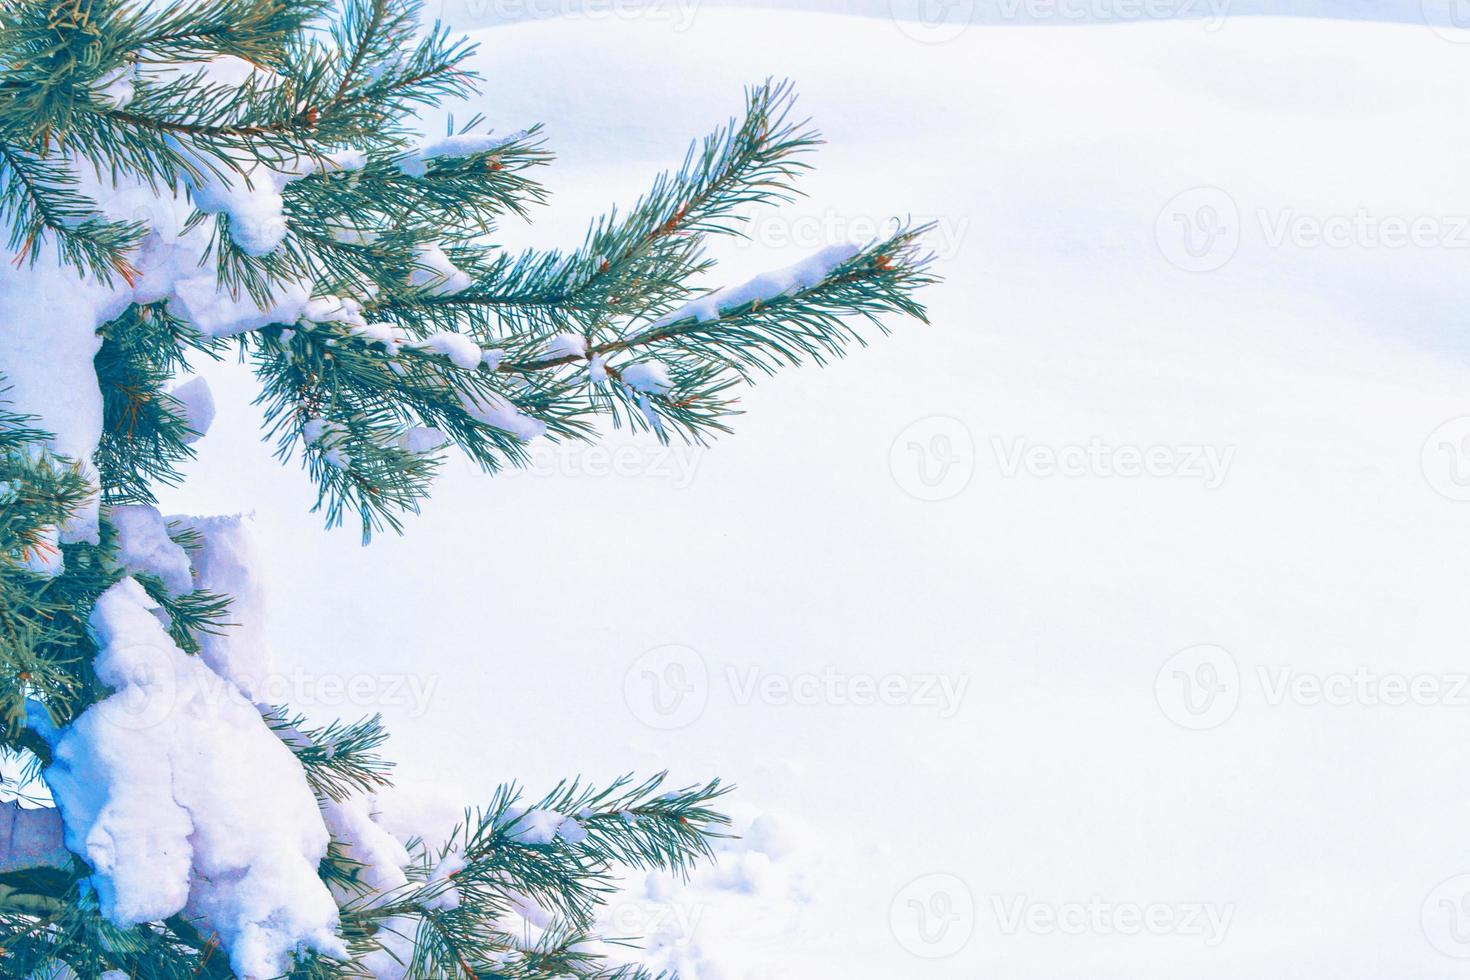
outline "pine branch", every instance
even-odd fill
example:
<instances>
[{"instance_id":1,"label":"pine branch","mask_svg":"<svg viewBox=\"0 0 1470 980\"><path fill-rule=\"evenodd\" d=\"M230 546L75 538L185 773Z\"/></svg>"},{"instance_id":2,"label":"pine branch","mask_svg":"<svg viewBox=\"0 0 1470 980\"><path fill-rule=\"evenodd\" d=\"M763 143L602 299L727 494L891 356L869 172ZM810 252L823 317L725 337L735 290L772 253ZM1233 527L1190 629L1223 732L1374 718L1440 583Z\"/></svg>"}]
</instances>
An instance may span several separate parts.
<instances>
[{"instance_id":1,"label":"pine branch","mask_svg":"<svg viewBox=\"0 0 1470 980\"><path fill-rule=\"evenodd\" d=\"M266 721L294 753L306 772L308 782L319 799L341 801L359 793L375 792L391 785L388 776L394 765L379 755L378 750L388 737L378 714L351 724L335 721L324 727L310 727L302 716L292 714L282 705L266 715Z\"/></svg>"},{"instance_id":2,"label":"pine branch","mask_svg":"<svg viewBox=\"0 0 1470 980\"><path fill-rule=\"evenodd\" d=\"M231 601L229 597L203 590L199 590L181 595L174 595L160 579L147 573L133 572L131 576L139 582L168 618L168 630L170 637L180 650L188 654L198 654L201 648L200 637L204 635L222 636L236 624L229 621Z\"/></svg>"},{"instance_id":3,"label":"pine branch","mask_svg":"<svg viewBox=\"0 0 1470 980\"><path fill-rule=\"evenodd\" d=\"M854 320L887 334L886 315L907 315L928 322L924 309L913 294L937 280L928 270L930 259L920 245L928 228L904 229L864 248L836 252L837 262L760 277L742 287L708 293L641 330L590 346L585 352L501 363L499 372L520 376L574 369L585 374L594 363L606 376L606 382L593 386L593 410L612 417L616 425L652 432L665 442L676 436L701 445L711 433L729 431L725 421L736 412L731 389L784 366L798 366L807 361L823 364L867 342ZM635 366L643 370L643 381L630 384L624 372ZM630 355L640 360L615 364L619 355Z\"/></svg>"},{"instance_id":4,"label":"pine branch","mask_svg":"<svg viewBox=\"0 0 1470 980\"><path fill-rule=\"evenodd\" d=\"M800 158L821 143L806 122L791 121L795 98L790 84L767 82L748 91L745 115L691 146L679 171L663 175L621 220L615 212L593 224L582 247L572 254L533 252L497 258L469 289L449 296L392 299L368 306L372 311L395 318L428 316L441 325L465 320L486 338L510 332L550 333L560 329L593 331L608 317L656 318L689 293L688 281L711 268L701 252L705 236L738 234L746 208L790 202L796 193L792 181L809 166Z\"/></svg>"},{"instance_id":5,"label":"pine branch","mask_svg":"<svg viewBox=\"0 0 1470 980\"><path fill-rule=\"evenodd\" d=\"M104 341L94 361L103 398L103 434L93 461L99 471L104 503L156 503L154 489L159 485L176 486L183 480L179 467L196 456L191 443L202 434L193 430L184 407L165 389L187 365L188 352L199 352L216 359L224 344L204 338L160 304L134 307L99 329Z\"/></svg>"},{"instance_id":6,"label":"pine branch","mask_svg":"<svg viewBox=\"0 0 1470 980\"><path fill-rule=\"evenodd\" d=\"M498 976L542 980L547 977L628 978L649 976L635 968L611 967L585 949L595 911L614 887L613 868L626 867L682 872L710 856L711 842L724 836L728 821L711 806L729 791L717 782L663 793L664 773L639 783L626 776L601 789L565 782L530 807L522 806L517 788L503 786L486 808L470 816L443 852L420 852L420 864L410 869L414 882L397 894L375 897L343 908L344 928L353 935L377 938L367 946L373 950L393 937L411 940L414 952L408 975L430 977ZM557 915L557 920L531 947L504 932L505 917L529 900Z\"/></svg>"},{"instance_id":7,"label":"pine branch","mask_svg":"<svg viewBox=\"0 0 1470 980\"><path fill-rule=\"evenodd\" d=\"M708 806L729 791L717 782L670 793L659 793L666 777L663 773L635 786L626 775L601 791L574 783L561 785L530 808L519 807L520 795L514 786L502 788L464 833L457 849L466 866L454 876L453 886L471 902L480 897L492 906L507 887L533 898L575 923L590 924L594 908L611 887L610 871L615 864L683 873L693 864L711 856L710 843L721 836L728 820Z\"/></svg>"},{"instance_id":8,"label":"pine branch","mask_svg":"<svg viewBox=\"0 0 1470 980\"><path fill-rule=\"evenodd\" d=\"M86 548L76 547L69 556L72 576L63 583L36 573L31 566L36 560L56 558L60 549L53 532L91 495L91 487L74 464L44 450L49 434L34 427L35 419L8 411L0 401L0 745L25 751L34 747L25 730L28 702L37 696L64 714L85 688L87 676L79 661L90 646L79 610L84 608L113 578ZM0 378L0 397L5 392Z\"/></svg>"},{"instance_id":9,"label":"pine branch","mask_svg":"<svg viewBox=\"0 0 1470 980\"><path fill-rule=\"evenodd\" d=\"M280 70L288 67L287 53L294 39L315 18L331 8L326 0L198 0L187 5L142 12L133 24L125 45L138 53L139 61L169 64L207 59L223 55L236 57L260 66Z\"/></svg>"},{"instance_id":10,"label":"pine branch","mask_svg":"<svg viewBox=\"0 0 1470 980\"><path fill-rule=\"evenodd\" d=\"M549 160L537 128L499 139L479 132L481 119L420 143L413 114L474 90L470 43L419 25L420 4L403 0L205 0L186 6L111 0L0 0L0 214L19 265L48 252L92 279L130 281L143 225L110 221L82 190L81 167L128 188L149 188L170 208L186 192L196 206L182 229L164 227L234 299L310 294L306 308L240 337L258 377L267 430L280 456L303 460L329 525L356 514L366 536L419 507L449 445L491 472L526 463L531 439L592 439L600 419L698 442L727 428L738 385L783 366L838 358L895 315L925 317L915 292L934 281L914 229L731 289L702 293L711 237L740 235L752 209L789 202L819 136L795 116L791 86L768 82L747 92L745 113L701 141L630 208L595 221L577 249L504 255L487 240L501 220L545 201L532 171ZM362 959L411 939L410 977L646 980L647 970L611 965L587 952L595 913L628 867L687 874L727 831L719 781L666 793L661 775L639 784L625 777L602 789L567 782L529 806L511 786L467 818L445 851L416 846L407 886L390 895L364 895L364 870L337 841L318 871L343 896L342 927L353 961L302 953L288 975L321 980L363 976ZM47 758L39 730L62 725L113 692L97 678L89 612L119 576L117 531L103 520L98 544L57 544L59 526L95 492L75 462L49 454L34 420L0 410L0 748L33 768ZM90 979L109 969L161 980L231 976L217 937L183 916L124 930L105 921L78 862L6 874L0 854L0 972L26 977L65 968ZM221 350L158 305L133 308L104 327L96 366L106 427L95 460L106 502L151 502L191 455L187 415L166 387L191 357ZM380 718L311 728L281 707L267 715L320 801L344 800L388 783ZM173 640L186 652L226 625L230 597L198 591L178 596L144 573L138 579L168 617ZM512 933L517 912L534 905L554 920L534 943ZM284 236L251 234L256 205L284 221ZM254 66L243 82L220 80L223 55Z\"/></svg>"},{"instance_id":11,"label":"pine branch","mask_svg":"<svg viewBox=\"0 0 1470 980\"><path fill-rule=\"evenodd\" d=\"M93 202L78 192L76 175L58 163L45 161L21 151L0 139L0 219L11 226L6 248L16 254L16 262L36 263L48 234L56 243L59 260L110 284L117 277L130 281L137 275L127 257L144 236L142 223L108 221L96 210Z\"/></svg>"},{"instance_id":12,"label":"pine branch","mask_svg":"<svg viewBox=\"0 0 1470 980\"><path fill-rule=\"evenodd\" d=\"M284 460L301 450L312 478L319 488L318 507L325 511L329 525L337 524L349 509L361 514L364 537L385 526L397 528L403 511L414 511L429 489L440 460L440 445L451 441L489 472L527 461L526 439L543 433L579 439L590 431L559 387L514 388L483 364L461 366L448 356L405 337L337 324L319 324L310 329L271 328L258 334L254 347L269 435L277 440L277 455ZM420 448L412 439L417 432L431 439L428 446Z\"/></svg>"}]
</instances>

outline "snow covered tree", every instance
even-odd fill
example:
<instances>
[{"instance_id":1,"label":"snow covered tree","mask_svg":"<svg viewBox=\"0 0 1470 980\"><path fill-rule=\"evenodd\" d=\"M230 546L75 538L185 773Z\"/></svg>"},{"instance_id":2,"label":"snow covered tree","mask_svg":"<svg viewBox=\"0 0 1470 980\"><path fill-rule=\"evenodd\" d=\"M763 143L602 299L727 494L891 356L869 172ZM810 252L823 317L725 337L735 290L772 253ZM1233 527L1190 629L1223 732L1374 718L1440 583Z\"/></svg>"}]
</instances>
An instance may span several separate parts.
<instances>
[{"instance_id":1,"label":"snow covered tree","mask_svg":"<svg viewBox=\"0 0 1470 980\"><path fill-rule=\"evenodd\" d=\"M719 782L669 790L662 776L593 788L573 781L534 799L509 786L468 816L442 847L393 836L373 808L389 777L377 718L315 726L265 697L269 666L257 617L260 595L247 529L238 518L163 517L154 493L178 481L214 411L202 381L179 382L200 359L239 355L258 377L265 427L283 459L301 459L329 526L353 517L366 538L420 508L447 453L460 452L489 472L526 462L532 440L591 440L606 421L668 439L703 441L726 427L738 385L779 367L840 356L888 314L924 315L913 294L931 279L912 227L861 246L834 246L795 266L731 288L708 289L710 238L739 235L752 209L787 202L818 136L795 117L788 85L763 83L748 91L743 114L707 137L630 208L598 221L575 250L508 253L494 245L496 221L542 202L532 171L550 160L538 129L496 136L477 120L424 140L416 113L476 94L468 43L421 24L416 4L399 0L204 0L178 4L121 0L0 0L0 218L11 259L0 266L0 733L9 764L0 811L0 974L17 977L638 977L592 935L596 911L621 867L687 871L725 830Z\"/></svg>"}]
</instances>

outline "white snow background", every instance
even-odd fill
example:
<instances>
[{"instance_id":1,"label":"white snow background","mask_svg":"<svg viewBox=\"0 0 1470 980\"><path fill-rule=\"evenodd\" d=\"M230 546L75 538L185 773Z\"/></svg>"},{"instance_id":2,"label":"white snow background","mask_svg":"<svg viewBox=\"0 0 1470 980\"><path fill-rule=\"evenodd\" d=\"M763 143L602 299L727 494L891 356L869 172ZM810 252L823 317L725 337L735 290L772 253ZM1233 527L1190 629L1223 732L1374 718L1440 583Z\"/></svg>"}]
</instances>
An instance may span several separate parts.
<instances>
[{"instance_id":1,"label":"white snow background","mask_svg":"<svg viewBox=\"0 0 1470 980\"><path fill-rule=\"evenodd\" d=\"M1470 181L1470 36L1402 16L1396 24L1257 17L1046 29L699 6L688 22L621 5L513 26L493 26L506 4L445 0L444 20L477 33L487 92L476 105L504 132L542 120L558 159L543 175L555 196L530 227L507 226L508 244L576 244L593 214L634 197L696 137L739 108L743 84L790 75L827 139L800 205L755 224L755 245L723 247L722 281L735 282L906 215L933 221L943 284L928 293L934 325L898 323L895 335L828 369L789 372L749 392L736 434L705 453L613 437L603 449L543 450L535 472L491 479L453 462L424 516L362 551L354 530L322 532L305 476L272 461L239 369L210 369L219 415L183 490L164 494L164 512L255 511L273 603L278 692L320 719L383 711L412 804L456 809L514 778L536 793L564 775L671 769L683 783L717 775L738 784L742 820L768 813L722 870L612 910L625 935L653 931L690 980L757 977L1076 978L1463 976L1470 950L1470 791L1465 599L1470 582Z\"/></svg>"}]
</instances>

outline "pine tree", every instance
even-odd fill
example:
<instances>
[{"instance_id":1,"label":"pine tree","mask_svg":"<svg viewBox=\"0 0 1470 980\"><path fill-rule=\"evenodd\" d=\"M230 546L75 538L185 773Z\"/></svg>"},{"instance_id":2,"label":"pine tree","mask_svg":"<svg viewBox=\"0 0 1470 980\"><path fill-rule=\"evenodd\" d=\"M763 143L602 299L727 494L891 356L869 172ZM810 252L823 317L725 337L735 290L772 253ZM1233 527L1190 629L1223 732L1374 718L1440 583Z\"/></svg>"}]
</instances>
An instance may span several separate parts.
<instances>
[{"instance_id":1,"label":"pine tree","mask_svg":"<svg viewBox=\"0 0 1470 980\"><path fill-rule=\"evenodd\" d=\"M239 526L219 519L162 518L154 492L177 482L210 413L174 382L202 359L238 355L255 371L266 430L283 460L301 460L328 526L353 518L366 539L417 511L451 450L492 472L526 463L532 440L592 440L602 423L698 444L727 429L738 387L780 367L839 357L892 314L924 316L913 294L931 281L914 227L860 247L837 247L741 286L709 291L709 240L740 235L753 210L789 202L819 136L795 115L792 88L769 81L748 90L743 113L697 143L630 208L597 221L574 250L509 253L494 245L495 222L543 203L533 172L551 159L539 129L497 136L476 118L436 139L420 137L416 112L477 95L468 42L421 26L417 4L403 0L202 0L174 5L116 0L0 0L0 216L11 261L0 269L0 737L11 764L0 828L0 974L18 977L644 977L597 955L592 924L621 867L687 872L726 831L721 782L671 789L663 776L593 787L573 780L536 799L509 785L467 817L445 846L395 840L375 823L367 800L390 781L378 718L313 727L286 706L261 702L251 643L251 581L230 563L244 551ZM505 925L527 901L555 919L532 943ZM264 790L269 802L242 814L233 795ZM187 763L218 748L220 767Z\"/></svg>"}]
</instances>

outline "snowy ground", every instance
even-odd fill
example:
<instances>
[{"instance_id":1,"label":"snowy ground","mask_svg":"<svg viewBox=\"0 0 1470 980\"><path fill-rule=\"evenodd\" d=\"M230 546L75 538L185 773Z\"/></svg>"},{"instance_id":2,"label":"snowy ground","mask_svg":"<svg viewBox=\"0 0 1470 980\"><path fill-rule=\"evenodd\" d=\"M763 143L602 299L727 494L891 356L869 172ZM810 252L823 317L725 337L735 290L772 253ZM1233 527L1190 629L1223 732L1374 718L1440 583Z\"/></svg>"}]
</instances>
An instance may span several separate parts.
<instances>
[{"instance_id":1,"label":"snowy ground","mask_svg":"<svg viewBox=\"0 0 1470 980\"><path fill-rule=\"evenodd\" d=\"M384 711L407 781L431 796L474 801L508 778L538 790L563 775L671 768L688 782L717 774L741 785L740 803L771 815L718 881L614 910L625 932L661 932L690 977L1446 977L1463 975L1470 952L1470 818L1470 706L1463 603L1470 583L1470 318L1465 261L1470 252L1470 47L1422 25L1247 18L1045 30L983 26L924 44L907 21L705 8L688 25L653 16L576 17L481 31L489 116L506 129L542 119L560 159L547 174L555 202L516 242L571 242L607 200L628 200L765 74L791 75L829 139L802 206L756 225L757 245L728 250L731 280L906 214L933 221L946 284L932 292L933 327L910 326L833 369L788 374L750 393L737 435L706 453L615 440L605 449L545 453L537 472L493 481L456 468L408 535L359 550L354 532L321 532L304 477L272 466L240 383L220 391L221 415L174 510L259 509L288 696L322 717ZM444 15L467 29L482 22L469 8Z\"/></svg>"}]
</instances>

